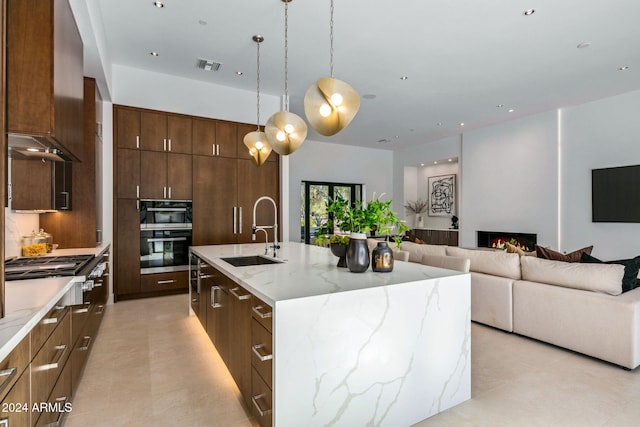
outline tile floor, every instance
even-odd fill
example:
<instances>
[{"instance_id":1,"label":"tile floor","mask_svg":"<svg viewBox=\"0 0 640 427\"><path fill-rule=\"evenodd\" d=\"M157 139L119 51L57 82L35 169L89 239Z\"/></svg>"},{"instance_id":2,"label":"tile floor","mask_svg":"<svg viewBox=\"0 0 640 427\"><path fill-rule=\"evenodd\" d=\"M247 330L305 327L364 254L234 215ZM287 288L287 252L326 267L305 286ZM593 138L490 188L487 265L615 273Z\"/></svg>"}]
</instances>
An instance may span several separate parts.
<instances>
[{"instance_id":1,"label":"tile floor","mask_svg":"<svg viewBox=\"0 0 640 427\"><path fill-rule=\"evenodd\" d=\"M122 302L109 306L65 426L70 427L133 426L230 427L255 425L242 405L238 390L197 319L186 315L188 300L186 295ZM473 323L472 332L472 399L416 425L421 427L442 426L545 426L602 426L611 427L640 425L640 368L630 371L556 347Z\"/></svg>"}]
</instances>

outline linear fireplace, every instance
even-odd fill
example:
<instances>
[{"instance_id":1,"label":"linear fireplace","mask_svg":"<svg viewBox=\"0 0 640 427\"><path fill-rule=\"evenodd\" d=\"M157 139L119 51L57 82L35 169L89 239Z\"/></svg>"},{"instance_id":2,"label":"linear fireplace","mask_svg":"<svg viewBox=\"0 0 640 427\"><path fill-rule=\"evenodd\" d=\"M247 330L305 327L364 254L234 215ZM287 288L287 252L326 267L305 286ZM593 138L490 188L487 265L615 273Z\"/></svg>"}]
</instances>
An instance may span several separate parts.
<instances>
[{"instance_id":1,"label":"linear fireplace","mask_svg":"<svg viewBox=\"0 0 640 427\"><path fill-rule=\"evenodd\" d=\"M531 233L512 232L494 231L477 231L477 243L478 247L483 247L504 249L506 242L510 243L519 248L525 251L533 251L537 242L537 234Z\"/></svg>"}]
</instances>

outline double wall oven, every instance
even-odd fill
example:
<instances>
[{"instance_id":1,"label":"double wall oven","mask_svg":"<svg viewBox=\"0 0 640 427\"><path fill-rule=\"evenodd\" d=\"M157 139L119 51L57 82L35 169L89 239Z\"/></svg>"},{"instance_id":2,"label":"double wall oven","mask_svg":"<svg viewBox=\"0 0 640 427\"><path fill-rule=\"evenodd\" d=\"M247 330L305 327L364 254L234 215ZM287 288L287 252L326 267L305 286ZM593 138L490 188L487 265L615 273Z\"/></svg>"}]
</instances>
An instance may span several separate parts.
<instances>
[{"instance_id":1,"label":"double wall oven","mask_svg":"<svg viewBox=\"0 0 640 427\"><path fill-rule=\"evenodd\" d=\"M148 200L142 199L140 205L140 260L141 274L149 274L180 271L187 271L189 267L189 248L192 243L192 200Z\"/></svg>"}]
</instances>

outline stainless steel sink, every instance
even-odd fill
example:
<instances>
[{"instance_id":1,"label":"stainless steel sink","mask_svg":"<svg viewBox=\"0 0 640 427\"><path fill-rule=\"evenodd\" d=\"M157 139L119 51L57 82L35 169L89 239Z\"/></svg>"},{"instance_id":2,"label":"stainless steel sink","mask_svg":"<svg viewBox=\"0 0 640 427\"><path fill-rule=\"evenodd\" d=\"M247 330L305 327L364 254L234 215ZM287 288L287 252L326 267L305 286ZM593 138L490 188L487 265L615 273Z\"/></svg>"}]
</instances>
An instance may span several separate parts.
<instances>
[{"instance_id":1,"label":"stainless steel sink","mask_svg":"<svg viewBox=\"0 0 640 427\"><path fill-rule=\"evenodd\" d=\"M236 267L251 266L262 265L275 264L282 263L282 261L277 260L258 255L251 255L247 256L225 257L220 259Z\"/></svg>"}]
</instances>

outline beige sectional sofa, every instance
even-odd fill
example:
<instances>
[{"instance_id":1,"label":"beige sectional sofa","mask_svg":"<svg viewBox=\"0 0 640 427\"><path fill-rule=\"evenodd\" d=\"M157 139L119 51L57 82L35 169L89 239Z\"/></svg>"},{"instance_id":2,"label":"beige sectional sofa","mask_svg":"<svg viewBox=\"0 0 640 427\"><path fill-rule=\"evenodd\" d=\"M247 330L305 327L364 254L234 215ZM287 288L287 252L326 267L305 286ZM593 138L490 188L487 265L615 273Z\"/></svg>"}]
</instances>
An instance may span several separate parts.
<instances>
[{"instance_id":1,"label":"beige sectional sofa","mask_svg":"<svg viewBox=\"0 0 640 427\"><path fill-rule=\"evenodd\" d=\"M421 263L424 254L466 258L470 260L471 287L471 320L553 344L619 365L632 370L640 365L640 287L622 294L622 278L625 266L609 264L586 264L555 261L491 250L482 250L404 242L400 249L409 252L409 261Z\"/></svg>"}]
</instances>

